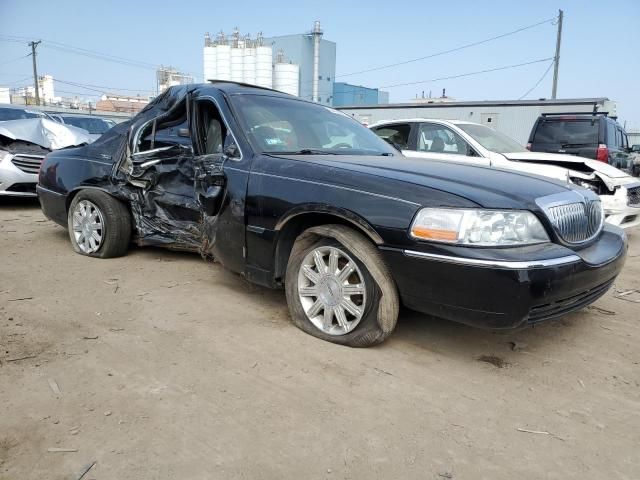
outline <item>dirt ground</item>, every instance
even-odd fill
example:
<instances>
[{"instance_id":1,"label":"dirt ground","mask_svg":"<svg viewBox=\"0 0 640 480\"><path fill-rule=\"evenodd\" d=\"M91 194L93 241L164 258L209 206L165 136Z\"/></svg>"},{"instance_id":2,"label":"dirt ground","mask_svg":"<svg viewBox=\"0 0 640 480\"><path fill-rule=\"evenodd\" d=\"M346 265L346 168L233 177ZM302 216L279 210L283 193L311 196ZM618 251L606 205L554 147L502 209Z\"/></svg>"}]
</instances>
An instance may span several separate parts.
<instances>
[{"instance_id":1,"label":"dirt ground","mask_svg":"<svg viewBox=\"0 0 640 480\"><path fill-rule=\"evenodd\" d=\"M352 349L322 342L296 329L289 322L283 292L259 288L195 255L152 249L133 249L126 257L109 260L90 259L73 253L65 230L44 219L36 201L0 199L0 479L77 479L95 461L83 479L484 479L640 479L640 302L639 292L617 298L612 291L590 308L555 322L513 334L494 334L404 311L394 335L384 345L369 349ZM629 260L615 288L619 293L640 288L640 234L630 239ZM493 355L493 364L478 360Z\"/></svg>"}]
</instances>

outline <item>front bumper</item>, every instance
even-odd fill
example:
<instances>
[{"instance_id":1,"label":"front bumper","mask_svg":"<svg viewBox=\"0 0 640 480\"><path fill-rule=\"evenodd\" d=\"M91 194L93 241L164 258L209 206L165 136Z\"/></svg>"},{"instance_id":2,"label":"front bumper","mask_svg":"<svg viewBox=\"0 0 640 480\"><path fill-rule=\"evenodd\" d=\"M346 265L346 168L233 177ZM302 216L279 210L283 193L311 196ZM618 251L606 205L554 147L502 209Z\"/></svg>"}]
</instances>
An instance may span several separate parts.
<instances>
[{"instance_id":1,"label":"front bumper","mask_svg":"<svg viewBox=\"0 0 640 480\"><path fill-rule=\"evenodd\" d=\"M640 184L636 184L624 186L617 188L614 195L601 195L600 197L605 213L605 221L610 224L617 226L626 230L636 227L640 224L640 205L633 206L629 205L630 198L628 189L638 187Z\"/></svg>"},{"instance_id":2,"label":"front bumper","mask_svg":"<svg viewBox=\"0 0 640 480\"><path fill-rule=\"evenodd\" d=\"M12 161L13 155L0 156L1 159L0 164L0 195L7 196L36 197L36 186L39 176L35 173L27 173L18 168Z\"/></svg>"},{"instance_id":3,"label":"front bumper","mask_svg":"<svg viewBox=\"0 0 640 480\"><path fill-rule=\"evenodd\" d=\"M627 246L625 234L616 227L606 226L597 242L577 252L555 244L549 244L511 249L473 249L466 247L448 247L440 246L420 251L381 248L383 255L392 272L404 305L418 311L446 319L487 329L512 329L558 317L582 308L596 300L607 291L622 268L626 257Z\"/></svg>"}]
</instances>

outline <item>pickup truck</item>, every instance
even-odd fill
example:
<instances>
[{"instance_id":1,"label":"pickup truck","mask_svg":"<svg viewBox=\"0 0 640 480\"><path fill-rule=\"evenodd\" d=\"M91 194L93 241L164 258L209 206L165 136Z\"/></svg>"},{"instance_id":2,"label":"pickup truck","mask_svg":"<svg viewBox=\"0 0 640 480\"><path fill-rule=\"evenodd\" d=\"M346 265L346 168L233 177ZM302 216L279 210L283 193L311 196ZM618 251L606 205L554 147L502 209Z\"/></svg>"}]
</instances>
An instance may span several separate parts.
<instances>
[{"instance_id":1,"label":"pickup truck","mask_svg":"<svg viewBox=\"0 0 640 480\"><path fill-rule=\"evenodd\" d=\"M604 223L603 207L596 193L568 183L496 168L408 158L354 120L339 111L267 89L227 82L171 87L128 122L117 125L91 145L48 153L40 170L37 190L44 215L67 228L73 249L81 255L103 258L124 255L131 243L193 251L212 258L252 282L269 287L285 289L291 320L302 330L321 339L350 346L370 346L384 341L395 329L400 305L447 319L490 329L518 328L561 316L594 302L609 289L624 264L628 244L622 229Z\"/></svg>"}]
</instances>

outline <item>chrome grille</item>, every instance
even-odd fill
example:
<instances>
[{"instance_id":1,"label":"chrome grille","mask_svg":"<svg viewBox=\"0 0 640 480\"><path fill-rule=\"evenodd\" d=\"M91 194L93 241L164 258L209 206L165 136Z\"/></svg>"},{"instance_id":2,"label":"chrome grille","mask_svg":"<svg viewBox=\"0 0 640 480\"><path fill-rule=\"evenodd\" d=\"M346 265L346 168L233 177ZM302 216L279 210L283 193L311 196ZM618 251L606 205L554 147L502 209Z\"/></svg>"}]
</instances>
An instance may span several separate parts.
<instances>
[{"instance_id":1,"label":"chrome grille","mask_svg":"<svg viewBox=\"0 0 640 480\"><path fill-rule=\"evenodd\" d=\"M24 172L27 173L37 174L39 170L41 164L45 156L32 155L24 154L18 154L13 157L12 162L15 166Z\"/></svg>"},{"instance_id":2,"label":"chrome grille","mask_svg":"<svg viewBox=\"0 0 640 480\"><path fill-rule=\"evenodd\" d=\"M563 204L549 207L547 211L548 216L559 236L566 242L575 244L585 242L595 237L601 230L603 223L603 213L600 200L592 200L585 202L580 202Z\"/></svg>"},{"instance_id":3,"label":"chrome grille","mask_svg":"<svg viewBox=\"0 0 640 480\"><path fill-rule=\"evenodd\" d=\"M632 188L628 188L627 193L628 191L627 202L628 206L640 207L640 187L634 187Z\"/></svg>"}]
</instances>

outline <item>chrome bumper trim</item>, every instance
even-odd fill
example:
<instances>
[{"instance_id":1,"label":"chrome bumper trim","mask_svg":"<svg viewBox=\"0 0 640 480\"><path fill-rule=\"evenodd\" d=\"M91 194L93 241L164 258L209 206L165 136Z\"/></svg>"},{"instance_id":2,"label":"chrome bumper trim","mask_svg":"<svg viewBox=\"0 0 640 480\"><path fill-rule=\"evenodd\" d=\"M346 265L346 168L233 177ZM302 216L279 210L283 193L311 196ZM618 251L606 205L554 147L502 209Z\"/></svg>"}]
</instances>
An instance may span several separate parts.
<instances>
[{"instance_id":1,"label":"chrome bumper trim","mask_svg":"<svg viewBox=\"0 0 640 480\"><path fill-rule=\"evenodd\" d=\"M582 260L578 255L571 255L548 259L525 261L508 261L492 260L474 259L427 253L409 250L403 250L404 255L412 257L469 266L488 267L511 269L525 269L542 268L579 262Z\"/></svg>"}]
</instances>

